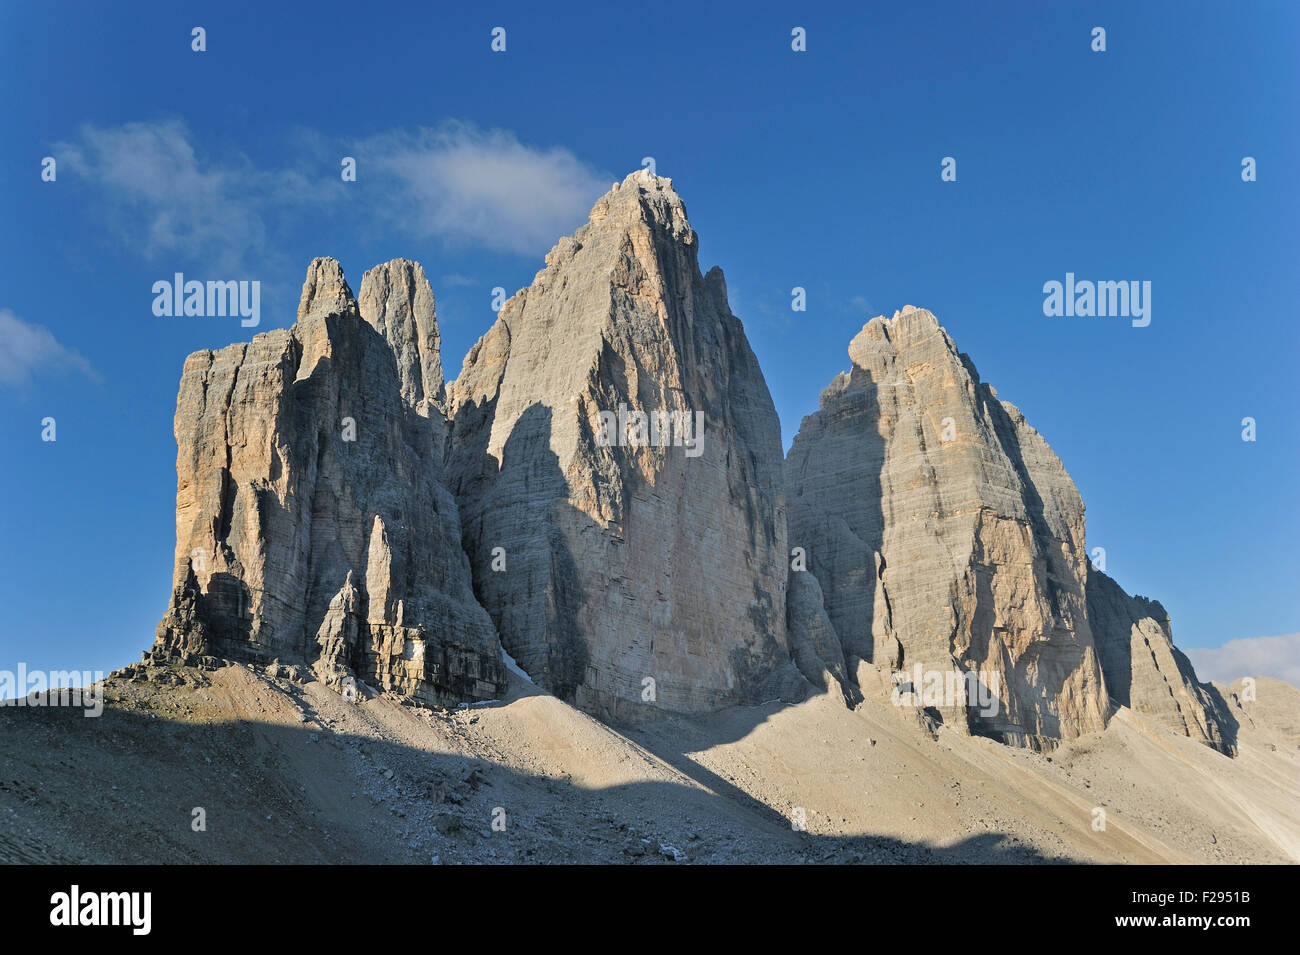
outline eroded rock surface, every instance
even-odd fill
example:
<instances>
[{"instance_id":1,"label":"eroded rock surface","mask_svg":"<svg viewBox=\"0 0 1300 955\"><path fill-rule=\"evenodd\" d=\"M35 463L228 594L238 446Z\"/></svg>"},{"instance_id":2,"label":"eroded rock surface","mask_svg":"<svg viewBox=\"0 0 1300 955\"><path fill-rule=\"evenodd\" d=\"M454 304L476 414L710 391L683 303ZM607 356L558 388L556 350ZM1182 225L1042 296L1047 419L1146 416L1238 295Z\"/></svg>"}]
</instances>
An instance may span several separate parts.
<instances>
[{"instance_id":1,"label":"eroded rock surface","mask_svg":"<svg viewBox=\"0 0 1300 955\"><path fill-rule=\"evenodd\" d=\"M1222 696L1213 685L1199 683L1190 661L1173 643L1169 617L1160 602L1127 594L1112 578L1090 566L1087 584L1088 612L1110 697L1116 702L1150 718L1164 726L1229 754L1235 751L1236 722Z\"/></svg>"},{"instance_id":2,"label":"eroded rock surface","mask_svg":"<svg viewBox=\"0 0 1300 955\"><path fill-rule=\"evenodd\" d=\"M540 684L602 716L628 720L649 719L660 711L695 712L788 694L801 682L792 668L785 633L785 541L779 420L741 325L729 308L721 270L699 273L696 236L670 180L635 172L596 203L588 223L556 244L531 286L505 302L492 329L472 348L447 396L453 422L449 466L461 510L477 593L496 623L507 651ZM656 413L662 425L658 439L648 431Z\"/></svg>"},{"instance_id":3,"label":"eroded rock surface","mask_svg":"<svg viewBox=\"0 0 1300 955\"><path fill-rule=\"evenodd\" d=\"M697 237L671 181L638 171L597 201L585 226L558 241L531 285L507 301L452 383L444 382L433 291L420 264L399 258L366 272L356 297L334 259L316 259L308 270L295 326L186 359L178 402L177 549L172 601L157 630L157 647L191 657L232 656L306 663L336 687L352 676L433 704L494 697L505 687L501 644L539 685L607 720L632 721L802 696L810 683L856 706L867 695L910 693L919 723L933 734L940 723L1021 745L1045 746L1104 728L1115 703L1228 753L1237 727L1216 689L1198 684L1159 604L1130 596L1087 562L1083 501L1057 456L1014 406L999 399L928 311L912 308L870 321L848 346L852 370L835 378L782 461L778 416L719 269L700 274ZM941 699L925 698L929 677L937 675Z\"/></svg>"},{"instance_id":4,"label":"eroded rock surface","mask_svg":"<svg viewBox=\"0 0 1300 955\"><path fill-rule=\"evenodd\" d=\"M441 384L439 365L421 350L437 345L430 294L425 311L423 274L400 262L373 271L366 323L336 261L317 258L308 271L295 326L259 334L251 342L191 354L184 365L175 419L178 477L175 594L157 634L161 647L185 652L311 662L326 680L337 683L352 675L417 699L443 704L495 696L505 682L492 622L473 597L456 505L440 478L441 425L429 420L429 402Z\"/></svg>"},{"instance_id":5,"label":"eroded rock surface","mask_svg":"<svg viewBox=\"0 0 1300 955\"><path fill-rule=\"evenodd\" d=\"M908 306L891 319L876 317L849 343L852 370L837 377L823 394L819 411L805 419L786 462L791 547L804 547L851 681L870 693L882 680L861 668L873 664L933 720L1021 745L1042 746L1104 728L1113 702L1150 714L1168 727L1227 752L1231 731L1209 689L1198 685L1187 661L1173 646L1163 607L1128 595L1087 561L1083 501L1058 458L1015 406L1000 400L929 312ZM799 646L805 632L818 632L819 660L838 660L822 627L794 624L817 616L791 603L792 641ZM966 675L934 700L925 694L953 671ZM818 663L800 665L814 683Z\"/></svg>"},{"instance_id":6,"label":"eroded rock surface","mask_svg":"<svg viewBox=\"0 0 1300 955\"><path fill-rule=\"evenodd\" d=\"M930 312L909 307L891 319L873 318L849 345L852 367L823 393L820 411L805 419L786 463L792 545L805 547L845 655L904 672L974 672L981 686L998 697L997 713L986 713L951 695L935 708L946 722L1025 745L1102 729L1109 709L1086 612L1083 503L1057 458L1015 407L996 399Z\"/></svg>"},{"instance_id":7,"label":"eroded rock surface","mask_svg":"<svg viewBox=\"0 0 1300 955\"><path fill-rule=\"evenodd\" d=\"M440 405L445 393L434 295L422 265L405 259L396 259L367 271L363 276L358 301L361 316L387 340L396 359L402 397L408 404L427 417Z\"/></svg>"}]
</instances>

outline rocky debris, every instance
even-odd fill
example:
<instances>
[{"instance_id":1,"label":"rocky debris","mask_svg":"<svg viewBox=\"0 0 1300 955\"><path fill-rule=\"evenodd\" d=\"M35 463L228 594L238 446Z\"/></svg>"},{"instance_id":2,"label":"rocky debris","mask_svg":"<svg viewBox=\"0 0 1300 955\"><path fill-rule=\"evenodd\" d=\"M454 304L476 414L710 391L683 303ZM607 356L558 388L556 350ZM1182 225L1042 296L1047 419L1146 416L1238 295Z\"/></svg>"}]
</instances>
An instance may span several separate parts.
<instances>
[{"instance_id":1,"label":"rocky debris","mask_svg":"<svg viewBox=\"0 0 1300 955\"><path fill-rule=\"evenodd\" d=\"M457 833L461 831L463 827L461 818L457 814L443 812L437 815L432 823L434 827L441 835L449 835Z\"/></svg>"},{"instance_id":2,"label":"rocky debris","mask_svg":"<svg viewBox=\"0 0 1300 955\"><path fill-rule=\"evenodd\" d=\"M186 561L184 578L174 588L172 599L157 629L157 644L186 656L203 653L213 642L199 610L203 594L190 562Z\"/></svg>"},{"instance_id":3,"label":"rocky debris","mask_svg":"<svg viewBox=\"0 0 1300 955\"><path fill-rule=\"evenodd\" d=\"M351 674L431 705L497 697L506 676L491 621L474 599L455 501L441 482L441 440L445 426L424 387L440 387L440 369L422 350L438 343L432 332L432 298L422 294L423 273L394 262L373 271L365 321L336 261L317 258L308 270L296 324L223 349L194 353L185 362L175 420L178 455L176 572L173 599L158 629L157 646L168 651L230 655L239 659L315 664L322 679L336 685ZM417 330L414 379L409 351L397 357L389 342L408 346L407 327Z\"/></svg>"},{"instance_id":4,"label":"rocky debris","mask_svg":"<svg viewBox=\"0 0 1300 955\"><path fill-rule=\"evenodd\" d=\"M662 843L659 846L659 854L664 857L676 862L684 862L689 861L689 856L683 851L670 844Z\"/></svg>"},{"instance_id":5,"label":"rocky debris","mask_svg":"<svg viewBox=\"0 0 1300 955\"><path fill-rule=\"evenodd\" d=\"M851 371L837 377L823 394L819 411L804 419L786 463L792 547L804 547L850 673L863 661L893 670L973 674L997 704L980 709L965 691L971 684L953 680L957 694L926 710L931 720L1031 747L1103 728L1109 708L1087 617L1083 503L1058 458L1014 406L998 400L930 312L909 306L890 319L876 317L850 342Z\"/></svg>"},{"instance_id":6,"label":"rocky debris","mask_svg":"<svg viewBox=\"0 0 1300 955\"><path fill-rule=\"evenodd\" d=\"M1161 603L1128 594L1106 574L1089 566L1087 585L1088 612L1109 695L1115 702L1151 718L1169 728L1230 755L1234 754L1237 723L1221 693L1213 685L1199 683L1189 659L1173 645L1170 620Z\"/></svg>"},{"instance_id":7,"label":"rocky debris","mask_svg":"<svg viewBox=\"0 0 1300 955\"><path fill-rule=\"evenodd\" d=\"M142 662L128 665L109 674L106 682L121 680L133 683L151 683L167 686L181 686L199 687L208 685L210 681L206 674L219 668L223 663L209 657L196 657L191 654L174 654L160 652L144 654Z\"/></svg>"},{"instance_id":8,"label":"rocky debris","mask_svg":"<svg viewBox=\"0 0 1300 955\"><path fill-rule=\"evenodd\" d=\"M1228 863L1296 861L1295 813L1300 690L1268 679L1221 688L1242 723L1242 759L1234 760L1175 736L1153 719L1117 717L1106 733L1062 746L1052 757L943 734L938 745L898 728L894 707L871 698L850 713L832 693L795 707L742 709L615 730L602 726L547 695L533 694L488 711L472 733L443 708L349 705L319 684L288 688L243 664L222 667L205 687L114 680L105 685L105 713L89 720L71 708L0 709L0 861L19 861L39 846L49 862L366 862L374 864L516 862L674 865L656 850L664 843L689 852L690 864L820 861L1017 863L1032 862ZM705 773L703 790L648 752L670 760L685 752ZM200 790L211 829L196 834L185 812ZM1090 806L1104 806L1116 824L1099 834L1088 826ZM480 837L499 805L510 813L507 830ZM433 822L440 812L459 819L458 831L442 836ZM808 806L808 831L791 831L793 806ZM115 785L87 788L85 778L108 775ZM313 707L316 726L297 720L304 704Z\"/></svg>"},{"instance_id":9,"label":"rocky debris","mask_svg":"<svg viewBox=\"0 0 1300 955\"><path fill-rule=\"evenodd\" d=\"M504 647L535 682L599 716L631 721L799 694L803 682L791 664L785 631L786 532L782 500L780 422L742 326L729 309L721 270L699 273L697 237L669 180L638 171L597 202L586 225L556 244L530 286L508 299L448 390L450 482L460 504L477 594L497 625Z\"/></svg>"}]
</instances>

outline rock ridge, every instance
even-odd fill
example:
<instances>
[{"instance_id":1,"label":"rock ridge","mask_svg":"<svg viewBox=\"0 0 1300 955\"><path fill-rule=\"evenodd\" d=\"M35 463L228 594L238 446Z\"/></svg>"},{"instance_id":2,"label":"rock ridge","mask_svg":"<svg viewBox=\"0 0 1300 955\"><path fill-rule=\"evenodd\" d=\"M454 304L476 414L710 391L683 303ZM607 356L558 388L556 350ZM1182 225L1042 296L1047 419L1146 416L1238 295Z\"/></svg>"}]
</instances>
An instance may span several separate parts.
<instances>
[{"instance_id":1,"label":"rock ridge","mask_svg":"<svg viewBox=\"0 0 1300 955\"><path fill-rule=\"evenodd\" d=\"M451 382L444 379L434 293L421 264L399 258L367 270L355 296L337 260L317 257L308 268L294 326L186 358L177 401L177 545L170 603L156 633L156 652L294 663L342 690L363 682L430 705L496 698L506 687L503 647L540 686L610 722L635 722L831 691L851 708L879 692L914 709L919 722L1040 749L1102 729L1120 705L1229 755L1237 725L1216 688L1198 683L1160 604L1127 594L1087 559L1083 500L1058 457L1016 406L999 398L929 310L912 306L869 320L847 345L851 368L833 379L783 457L776 409L719 267L700 272L698 238L671 180L638 170L596 201L585 224L556 242L530 285L508 299Z\"/></svg>"},{"instance_id":2,"label":"rock ridge","mask_svg":"<svg viewBox=\"0 0 1300 955\"><path fill-rule=\"evenodd\" d=\"M194 352L185 362L174 421L178 447L177 541L173 599L156 633L160 650L311 663L321 677L337 685L359 679L422 701L446 704L494 697L506 684L495 631L473 596L455 501L442 483L440 459L445 422L438 421L439 365L419 350L437 346L430 295L421 291L423 272L400 259L366 274L364 301L355 299L336 260L318 257L308 270L295 324L219 350Z\"/></svg>"}]
</instances>

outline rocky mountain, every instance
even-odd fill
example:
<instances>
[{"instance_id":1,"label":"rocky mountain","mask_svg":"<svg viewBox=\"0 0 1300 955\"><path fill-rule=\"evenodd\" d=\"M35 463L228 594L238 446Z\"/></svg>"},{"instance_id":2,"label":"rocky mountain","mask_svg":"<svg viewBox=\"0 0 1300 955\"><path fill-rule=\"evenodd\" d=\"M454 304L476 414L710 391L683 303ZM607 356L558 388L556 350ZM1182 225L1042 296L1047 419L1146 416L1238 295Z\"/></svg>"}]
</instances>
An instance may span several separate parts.
<instances>
[{"instance_id":1,"label":"rocky mountain","mask_svg":"<svg viewBox=\"0 0 1300 955\"><path fill-rule=\"evenodd\" d=\"M327 684L343 688L351 677L426 704L493 699L506 685L504 649L539 686L601 719L626 725L829 691L852 710L870 696L901 704L933 734L940 725L1035 750L1104 730L1117 704L1221 752L1232 752L1235 723L1218 691L1198 683L1159 604L1130 596L1088 562L1083 501L1057 456L1014 405L1001 401L930 313L913 307L871 320L849 344L850 370L833 380L784 459L774 405L718 268L701 274L697 237L671 181L638 171L600 198L585 225L556 244L530 286L509 298L452 383L444 381L433 293L421 265L398 259L366 272L356 297L332 258L310 264L295 325L186 359L175 418L178 469L176 566L171 604L158 629L156 656L230 657L311 667Z\"/></svg>"},{"instance_id":2,"label":"rocky mountain","mask_svg":"<svg viewBox=\"0 0 1300 955\"><path fill-rule=\"evenodd\" d=\"M421 264L399 258L372 269L363 274L358 305L361 316L386 339L395 356L402 399L424 417L441 418L433 412L440 408L444 396L444 383L434 296Z\"/></svg>"},{"instance_id":3,"label":"rocky mountain","mask_svg":"<svg viewBox=\"0 0 1300 955\"><path fill-rule=\"evenodd\" d=\"M1058 458L1015 406L999 399L929 311L908 306L891 318L873 318L849 344L851 370L837 377L823 394L819 411L804 419L786 463L791 546L805 548L827 612L810 669L824 665L864 688L879 687L884 673L937 723L1035 748L1103 729L1111 711L1111 698L1154 715L1172 728L1219 748L1228 748L1211 700L1173 647L1162 609L1131 598L1091 566L1085 548L1084 503ZM790 607L804 618L815 612L815 593L806 608Z\"/></svg>"},{"instance_id":4,"label":"rocky mountain","mask_svg":"<svg viewBox=\"0 0 1300 955\"><path fill-rule=\"evenodd\" d=\"M399 260L366 273L360 308L335 260L318 258L310 265L294 327L258 334L250 343L191 354L184 365L175 418L178 481L176 566L173 599L158 629L157 647L162 652L311 664L321 678L337 686L356 677L425 702L445 704L495 697L505 680L493 624L473 596L456 504L441 479L440 452L445 426L435 405L442 388L431 292L419 267Z\"/></svg>"},{"instance_id":5,"label":"rocky mountain","mask_svg":"<svg viewBox=\"0 0 1300 955\"><path fill-rule=\"evenodd\" d=\"M1111 701L1153 718L1165 726L1226 753L1234 753L1237 722L1222 694L1211 684L1199 683L1190 661L1173 643L1170 618L1159 602L1127 594L1112 578L1090 566L1087 583L1088 612Z\"/></svg>"},{"instance_id":6,"label":"rocky mountain","mask_svg":"<svg viewBox=\"0 0 1300 955\"><path fill-rule=\"evenodd\" d=\"M670 180L635 172L595 204L587 224L557 243L531 285L505 302L492 328L472 349L449 393L449 473L461 510L477 593L495 622L506 648L532 677L562 697L605 717L636 721L667 711L698 712L799 691L785 636L786 541L779 420L741 324L729 310L722 271L699 272L697 238Z\"/></svg>"}]
</instances>

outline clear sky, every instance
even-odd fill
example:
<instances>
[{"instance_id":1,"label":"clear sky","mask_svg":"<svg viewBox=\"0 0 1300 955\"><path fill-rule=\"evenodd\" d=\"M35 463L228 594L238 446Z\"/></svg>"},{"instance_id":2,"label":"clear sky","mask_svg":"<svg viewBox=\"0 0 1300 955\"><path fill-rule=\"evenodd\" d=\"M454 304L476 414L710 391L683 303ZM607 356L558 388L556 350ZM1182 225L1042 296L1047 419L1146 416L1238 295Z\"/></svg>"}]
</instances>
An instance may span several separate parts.
<instances>
[{"instance_id":1,"label":"clear sky","mask_svg":"<svg viewBox=\"0 0 1300 955\"><path fill-rule=\"evenodd\" d=\"M423 262L434 286L448 375L492 321L492 289L527 286L554 239L578 227L597 196L650 155L682 195L701 241L701 267L721 266L780 413L785 446L834 374L848 367L846 344L868 318L912 303L932 310L1003 398L1018 404L1059 454L1087 502L1089 547L1105 546L1108 570L1126 589L1162 600L1184 647L1300 631L1296 308L1300 209L1300 4L1167 2L742 5L727 13L711 4L410 4L198 4L6 3L0 6L0 600L0 668L112 669L139 657L168 601L174 541L174 405L183 357L292 322L304 271L314 255L338 257L356 289L365 268L399 255ZM262 282L261 327L244 329L237 318L155 317L152 284L173 276ZM1135 329L1126 318L1045 317L1043 283L1078 279L1151 281L1151 325ZM357 158L357 182L341 181L341 157ZM793 287L807 289L807 312L791 311ZM793 27L806 28L807 51L791 50ZM942 158L956 159L956 182L941 181ZM1257 182L1242 182L1245 156L1256 158ZM192 27L206 29L206 51L192 51ZM41 441L44 417L56 419L56 442ZM496 26L506 29L506 52L491 51ZM1241 440L1246 416L1256 419L1257 441ZM56 159L54 182L41 181L45 156ZM1106 28L1106 51L1092 50L1096 26Z\"/></svg>"}]
</instances>

